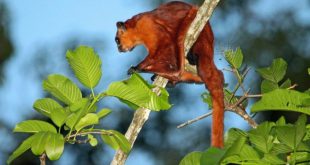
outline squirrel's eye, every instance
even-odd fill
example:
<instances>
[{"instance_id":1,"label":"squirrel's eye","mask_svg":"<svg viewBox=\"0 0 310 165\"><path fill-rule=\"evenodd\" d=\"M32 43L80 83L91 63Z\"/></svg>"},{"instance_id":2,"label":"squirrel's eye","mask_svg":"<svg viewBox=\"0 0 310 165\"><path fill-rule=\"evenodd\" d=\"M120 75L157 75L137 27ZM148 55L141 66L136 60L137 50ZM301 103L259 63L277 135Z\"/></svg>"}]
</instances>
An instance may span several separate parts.
<instances>
[{"instance_id":1,"label":"squirrel's eye","mask_svg":"<svg viewBox=\"0 0 310 165\"><path fill-rule=\"evenodd\" d=\"M115 37L115 42L118 44L120 44L120 41L118 37Z\"/></svg>"}]
</instances>

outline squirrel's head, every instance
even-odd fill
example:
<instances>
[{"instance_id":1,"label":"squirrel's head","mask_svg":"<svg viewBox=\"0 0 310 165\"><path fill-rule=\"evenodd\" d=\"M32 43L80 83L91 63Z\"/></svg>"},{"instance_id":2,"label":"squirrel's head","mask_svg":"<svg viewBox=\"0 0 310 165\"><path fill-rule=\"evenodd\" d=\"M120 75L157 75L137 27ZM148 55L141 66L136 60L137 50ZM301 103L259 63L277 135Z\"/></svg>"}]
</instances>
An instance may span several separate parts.
<instances>
[{"instance_id":1,"label":"squirrel's head","mask_svg":"<svg viewBox=\"0 0 310 165\"><path fill-rule=\"evenodd\" d=\"M116 24L117 28L117 32L116 34L115 41L118 47L118 49L120 52L124 52L131 51L138 43L139 45L139 40L134 28L127 27L126 23L122 22L117 22Z\"/></svg>"}]
</instances>

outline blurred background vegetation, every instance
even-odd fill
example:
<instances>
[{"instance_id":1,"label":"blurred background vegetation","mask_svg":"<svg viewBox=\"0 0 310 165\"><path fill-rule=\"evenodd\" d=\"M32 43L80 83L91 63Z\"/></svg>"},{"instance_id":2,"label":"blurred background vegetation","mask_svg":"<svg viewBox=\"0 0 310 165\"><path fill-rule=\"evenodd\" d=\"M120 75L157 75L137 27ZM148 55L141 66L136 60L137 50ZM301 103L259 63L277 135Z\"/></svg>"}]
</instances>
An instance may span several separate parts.
<instances>
[{"instance_id":1,"label":"blurred background vegetation","mask_svg":"<svg viewBox=\"0 0 310 165\"><path fill-rule=\"evenodd\" d=\"M303 91L309 88L310 80L306 70L310 65L310 1L304 0L295 1L293 6L286 4L293 4L286 1L267 0L247 1L232 0L228 1L221 1L211 20L216 39L216 60L222 69L228 66L223 60L222 54L225 49L241 47L245 56L245 63L252 68L245 86L252 88L251 93L259 93L260 79L255 72L255 68L269 66L273 58L282 57L288 62L288 71L286 77L291 79L293 83L298 83L297 90ZM199 95L204 88L193 85L182 84L170 90L170 101L174 104L173 110L152 114L150 119L143 129L132 152L128 164L139 164L147 165L155 164L176 165L185 154L195 150L203 150L209 146L210 119L204 120L180 130L176 129L177 125L184 121L207 112L207 105L203 104ZM10 67L16 67L21 64L18 71L33 78L31 82L23 82L22 85L29 83L39 87L42 81L48 74L57 72L68 75L72 75L65 60L64 55L66 50L74 48L78 45L83 44L94 47L101 55L106 54L104 50L111 44L116 51L114 40L107 40L103 35L89 36L85 34L70 34L60 41L50 42L50 44L40 44L32 46L33 55L26 57L17 56L19 50L15 50L15 44L13 39L14 33L11 25L16 20L11 16L16 12L8 7L8 1L0 0L0 86L1 98L5 98L9 91L5 90L7 86L9 76L19 76L10 72ZM63 157L58 161L47 164L79 164L83 165L106 164L112 159L114 152L106 146L100 145L94 148L87 145L67 145ZM124 133L129 125L133 111L112 99L103 102L101 106L108 107L114 110L108 120L101 123L107 128L116 129ZM11 131L16 123L11 123L0 118L0 164L4 164L8 156L26 136L19 134L12 134ZM119 55L116 59L123 60L124 70L111 72L107 68L112 68L119 64L118 62L108 62L103 65L103 71L106 76L104 81L97 91L101 91L107 87L109 81L114 81L126 78L126 68L138 63L143 57L136 55L131 58ZM11 97L11 102L0 101L0 107L1 113L11 112L19 120L42 118L29 106L20 106L18 111L23 111L23 116L14 109L7 109L7 104L12 104L23 101ZM283 114L293 121L297 115L279 111L275 113L271 112L259 114L255 118L259 121L276 119ZM40 160L28 152L16 160L12 164L38 164ZM247 124L235 115L226 113L225 121L227 125L232 122L232 126L248 128ZM162 0L143 2L148 8L153 8L168 1ZM226 82L230 83L232 88L235 81L231 75L225 73ZM145 49L139 48L133 54L146 54ZM26 96L31 94L19 90L18 94ZM195 0L189 2L199 5L203 1ZM34 95L38 98L45 96L41 89L41 93ZM24 58L23 63L16 63L17 58ZM188 93L189 89L194 89L197 93ZM141 3L135 1L125 2L130 3ZM16 88L16 90L25 88L21 86ZM103 60L109 59L103 56ZM103 18L109 19L108 15ZM123 18L130 18L130 15Z\"/></svg>"}]
</instances>

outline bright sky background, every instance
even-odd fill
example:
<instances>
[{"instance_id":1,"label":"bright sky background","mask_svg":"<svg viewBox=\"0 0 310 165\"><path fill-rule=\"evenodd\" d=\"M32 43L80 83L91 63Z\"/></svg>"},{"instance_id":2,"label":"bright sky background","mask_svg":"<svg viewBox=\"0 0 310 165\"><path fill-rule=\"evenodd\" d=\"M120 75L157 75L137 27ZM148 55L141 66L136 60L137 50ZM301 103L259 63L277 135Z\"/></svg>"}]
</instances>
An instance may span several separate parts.
<instances>
[{"instance_id":1,"label":"bright sky background","mask_svg":"<svg viewBox=\"0 0 310 165\"><path fill-rule=\"evenodd\" d=\"M0 88L1 93L7 93L1 101L5 102L0 104L1 109L11 109L6 114L0 117L4 120L10 121L9 123L13 125L21 119L14 115L22 107L31 107L34 100L40 95L42 90L33 84L33 80L21 70L25 62L34 55L38 47L52 45L56 43L60 43L65 41L72 36L82 35L88 38L102 36L103 40L110 43L105 46L105 55L113 56L117 58L118 53L114 43L115 23L120 20L124 20L139 12L150 10L142 3L133 3L129 1L111 1L107 2L98 0L86 1L69 0L65 1L58 0L54 1L39 1L33 0L27 1L11 0L6 2L11 12L12 23L11 24L12 28L11 35L16 48L15 54L6 67L7 76L4 85Z\"/></svg>"}]
</instances>

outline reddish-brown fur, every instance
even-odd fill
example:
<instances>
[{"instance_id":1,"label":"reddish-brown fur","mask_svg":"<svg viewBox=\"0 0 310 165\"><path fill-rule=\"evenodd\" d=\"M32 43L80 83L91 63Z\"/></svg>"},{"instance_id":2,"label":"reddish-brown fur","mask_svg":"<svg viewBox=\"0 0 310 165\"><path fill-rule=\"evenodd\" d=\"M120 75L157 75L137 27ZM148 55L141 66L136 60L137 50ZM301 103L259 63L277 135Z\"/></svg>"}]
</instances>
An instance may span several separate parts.
<instances>
[{"instance_id":1,"label":"reddish-brown fur","mask_svg":"<svg viewBox=\"0 0 310 165\"><path fill-rule=\"evenodd\" d=\"M211 138L211 145L217 147L223 147L223 130L224 126L223 121L224 112L223 77L222 72L217 69L213 61L213 33L210 24L207 23L191 50L189 61L193 62L197 67L198 75L185 71L184 66L185 62L184 43L185 35L197 12L197 7L181 2L170 2L160 6L156 9L151 11L139 14L126 21L125 23L119 22L117 24L118 29L116 39L119 51L124 52L131 50L137 45L142 44L147 48L149 54L144 60L135 67L131 68L129 72L135 71L148 72L157 74L168 79L171 83L175 84L181 82L204 83L207 89L209 90L212 97L213 109L213 118Z\"/></svg>"}]
</instances>

